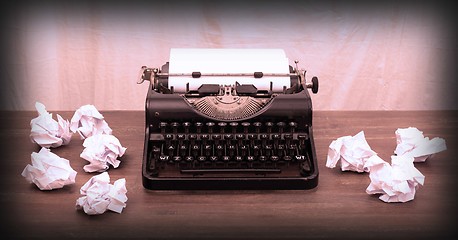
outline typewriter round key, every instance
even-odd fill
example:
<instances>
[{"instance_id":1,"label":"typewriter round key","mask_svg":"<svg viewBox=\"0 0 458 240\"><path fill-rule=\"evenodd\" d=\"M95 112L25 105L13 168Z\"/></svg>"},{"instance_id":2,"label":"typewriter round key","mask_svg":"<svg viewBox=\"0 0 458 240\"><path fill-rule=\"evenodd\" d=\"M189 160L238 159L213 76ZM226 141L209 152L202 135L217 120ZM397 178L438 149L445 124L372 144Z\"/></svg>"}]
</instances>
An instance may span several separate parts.
<instances>
[{"instance_id":1,"label":"typewriter round key","mask_svg":"<svg viewBox=\"0 0 458 240\"><path fill-rule=\"evenodd\" d=\"M283 156L285 148L285 145L281 144L277 146L277 153L280 157Z\"/></svg>"},{"instance_id":2,"label":"typewriter round key","mask_svg":"<svg viewBox=\"0 0 458 240\"><path fill-rule=\"evenodd\" d=\"M224 146L222 145L217 145L216 148L217 152L216 150L218 156L222 156L224 150Z\"/></svg>"},{"instance_id":3,"label":"typewriter round key","mask_svg":"<svg viewBox=\"0 0 458 240\"><path fill-rule=\"evenodd\" d=\"M203 124L202 122L196 122L195 124L197 133L201 133L202 128Z\"/></svg>"},{"instance_id":4,"label":"typewriter round key","mask_svg":"<svg viewBox=\"0 0 458 240\"><path fill-rule=\"evenodd\" d=\"M198 157L196 156L200 155L200 145L191 145L190 147L192 155L195 157ZM183 153L181 154L183 155L187 154L185 153L187 152Z\"/></svg>"},{"instance_id":5,"label":"typewriter round key","mask_svg":"<svg viewBox=\"0 0 458 240\"><path fill-rule=\"evenodd\" d=\"M258 156L260 151L261 147L260 145L253 145L253 150L254 156Z\"/></svg>"},{"instance_id":6,"label":"typewriter round key","mask_svg":"<svg viewBox=\"0 0 458 240\"><path fill-rule=\"evenodd\" d=\"M159 127L161 130L161 134L165 134L167 125L169 125L165 122L160 122Z\"/></svg>"},{"instance_id":7,"label":"typewriter round key","mask_svg":"<svg viewBox=\"0 0 458 240\"><path fill-rule=\"evenodd\" d=\"M300 140L307 140L308 138L309 137L305 134L300 134L296 137Z\"/></svg>"},{"instance_id":8,"label":"typewriter round key","mask_svg":"<svg viewBox=\"0 0 458 240\"><path fill-rule=\"evenodd\" d=\"M184 134L177 134L177 136L176 136L178 141L180 145L182 145L184 140L185 140L186 135Z\"/></svg>"},{"instance_id":9,"label":"typewriter round key","mask_svg":"<svg viewBox=\"0 0 458 240\"><path fill-rule=\"evenodd\" d=\"M270 134L272 130L272 128L274 124L271 122L266 122L265 125L267 128L267 133L269 133Z\"/></svg>"},{"instance_id":10,"label":"typewriter round key","mask_svg":"<svg viewBox=\"0 0 458 240\"><path fill-rule=\"evenodd\" d=\"M180 147L179 147L181 155L185 155L187 151L188 148L187 145L180 145Z\"/></svg>"},{"instance_id":11,"label":"typewriter round key","mask_svg":"<svg viewBox=\"0 0 458 240\"><path fill-rule=\"evenodd\" d=\"M243 130L245 134L247 134L249 129L250 123L248 122L242 122L241 125L243 126Z\"/></svg>"},{"instance_id":12,"label":"typewriter round key","mask_svg":"<svg viewBox=\"0 0 458 240\"><path fill-rule=\"evenodd\" d=\"M252 145L252 147L255 143L256 138L257 140L257 135L253 134L248 134L248 136L247 136L250 141L250 145Z\"/></svg>"},{"instance_id":13,"label":"typewriter round key","mask_svg":"<svg viewBox=\"0 0 458 240\"><path fill-rule=\"evenodd\" d=\"M284 134L284 139L292 139L293 137L293 135L291 134Z\"/></svg>"},{"instance_id":14,"label":"typewriter round key","mask_svg":"<svg viewBox=\"0 0 458 240\"><path fill-rule=\"evenodd\" d=\"M225 128L227 125L227 123L225 122L219 122L218 125L220 127L220 131L223 135L225 132Z\"/></svg>"},{"instance_id":15,"label":"typewriter round key","mask_svg":"<svg viewBox=\"0 0 458 240\"><path fill-rule=\"evenodd\" d=\"M294 155L296 154L297 146L292 144L290 145L288 145L289 156L290 155Z\"/></svg>"},{"instance_id":16,"label":"typewriter round key","mask_svg":"<svg viewBox=\"0 0 458 240\"><path fill-rule=\"evenodd\" d=\"M238 122L231 122L230 125L232 128L232 132L234 135L237 131Z\"/></svg>"},{"instance_id":17,"label":"typewriter round key","mask_svg":"<svg viewBox=\"0 0 458 240\"><path fill-rule=\"evenodd\" d=\"M236 134L235 136L237 140L241 140L245 139L245 134Z\"/></svg>"},{"instance_id":18,"label":"typewriter round key","mask_svg":"<svg viewBox=\"0 0 458 240\"><path fill-rule=\"evenodd\" d=\"M207 156L211 155L212 151L212 146L214 145L204 145L203 149L204 148L205 155Z\"/></svg>"},{"instance_id":19,"label":"typewriter round key","mask_svg":"<svg viewBox=\"0 0 458 240\"><path fill-rule=\"evenodd\" d=\"M165 134L164 137L166 140L173 140L173 135L171 134Z\"/></svg>"},{"instance_id":20,"label":"typewriter round key","mask_svg":"<svg viewBox=\"0 0 458 240\"><path fill-rule=\"evenodd\" d=\"M235 155L236 147L234 145L231 145L227 146L228 151L230 156L232 157Z\"/></svg>"},{"instance_id":21,"label":"typewriter round key","mask_svg":"<svg viewBox=\"0 0 458 240\"><path fill-rule=\"evenodd\" d=\"M208 122L206 123L207 127L208 133L213 133L213 126L216 124L212 122Z\"/></svg>"},{"instance_id":22,"label":"typewriter round key","mask_svg":"<svg viewBox=\"0 0 458 240\"><path fill-rule=\"evenodd\" d=\"M267 145L265 146L264 147L264 155L267 155L265 156L270 157L271 153L272 153L271 148L272 150L271 145Z\"/></svg>"},{"instance_id":23,"label":"typewriter round key","mask_svg":"<svg viewBox=\"0 0 458 240\"><path fill-rule=\"evenodd\" d=\"M173 133L176 134L177 134L178 128L180 125L178 122L173 122L172 121L171 126L173 130Z\"/></svg>"},{"instance_id":24,"label":"typewriter round key","mask_svg":"<svg viewBox=\"0 0 458 240\"><path fill-rule=\"evenodd\" d=\"M197 135L195 134L190 134L189 137L190 142L191 140L191 144L195 144L195 142L197 139Z\"/></svg>"},{"instance_id":25,"label":"typewriter round key","mask_svg":"<svg viewBox=\"0 0 458 240\"><path fill-rule=\"evenodd\" d=\"M207 158L204 156L199 156L198 159L199 162L205 162Z\"/></svg>"},{"instance_id":26,"label":"typewriter round key","mask_svg":"<svg viewBox=\"0 0 458 240\"><path fill-rule=\"evenodd\" d=\"M159 147L155 146L153 146L153 151L154 155L158 154L162 151L161 150Z\"/></svg>"},{"instance_id":27,"label":"typewriter round key","mask_svg":"<svg viewBox=\"0 0 458 240\"><path fill-rule=\"evenodd\" d=\"M186 162L192 162L194 159L194 157L190 156L186 156L185 159Z\"/></svg>"},{"instance_id":28,"label":"typewriter round key","mask_svg":"<svg viewBox=\"0 0 458 240\"><path fill-rule=\"evenodd\" d=\"M184 122L183 125L185 132L185 134L189 134L189 129L191 125L191 123L189 122Z\"/></svg>"},{"instance_id":29,"label":"typewriter round key","mask_svg":"<svg viewBox=\"0 0 458 240\"><path fill-rule=\"evenodd\" d=\"M248 148L249 147L245 145L241 145L240 147L239 145L240 154L244 156L247 155Z\"/></svg>"},{"instance_id":30,"label":"typewriter round key","mask_svg":"<svg viewBox=\"0 0 458 240\"><path fill-rule=\"evenodd\" d=\"M297 128L297 123L295 122L290 122L289 124L291 132L292 133L294 133L296 128Z\"/></svg>"},{"instance_id":31,"label":"typewriter round key","mask_svg":"<svg viewBox=\"0 0 458 240\"><path fill-rule=\"evenodd\" d=\"M254 123L253 124L254 128L255 126L255 132L259 134L260 132L260 131L262 124L261 122L256 122Z\"/></svg>"},{"instance_id":32,"label":"typewriter round key","mask_svg":"<svg viewBox=\"0 0 458 240\"><path fill-rule=\"evenodd\" d=\"M283 130L286 125L286 123L284 122L279 122L277 123L278 131L280 134L283 133Z\"/></svg>"},{"instance_id":33,"label":"typewriter round key","mask_svg":"<svg viewBox=\"0 0 458 240\"><path fill-rule=\"evenodd\" d=\"M173 145L169 145L168 147L167 145L168 152L169 150L169 154L170 156L174 155L175 150L175 146Z\"/></svg>"},{"instance_id":34,"label":"typewriter round key","mask_svg":"<svg viewBox=\"0 0 458 240\"><path fill-rule=\"evenodd\" d=\"M174 156L173 159L174 162L181 162L182 158L181 156Z\"/></svg>"},{"instance_id":35,"label":"typewriter round key","mask_svg":"<svg viewBox=\"0 0 458 240\"><path fill-rule=\"evenodd\" d=\"M164 162L169 160L169 156L161 155L159 158L160 161Z\"/></svg>"},{"instance_id":36,"label":"typewriter round key","mask_svg":"<svg viewBox=\"0 0 458 240\"><path fill-rule=\"evenodd\" d=\"M286 145L290 145L291 141L293 137L293 135L291 134L284 134L284 138L286 141Z\"/></svg>"}]
</instances>

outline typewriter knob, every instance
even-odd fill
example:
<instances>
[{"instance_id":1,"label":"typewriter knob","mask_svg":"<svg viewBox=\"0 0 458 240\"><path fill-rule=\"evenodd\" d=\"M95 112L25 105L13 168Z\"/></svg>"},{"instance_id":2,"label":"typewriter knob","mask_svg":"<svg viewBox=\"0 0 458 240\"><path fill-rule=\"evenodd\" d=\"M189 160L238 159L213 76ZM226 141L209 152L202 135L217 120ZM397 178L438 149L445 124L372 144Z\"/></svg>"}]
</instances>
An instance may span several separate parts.
<instances>
[{"instance_id":1,"label":"typewriter knob","mask_svg":"<svg viewBox=\"0 0 458 240\"><path fill-rule=\"evenodd\" d=\"M316 76L314 76L311 81L312 81L312 91L315 95L318 91L319 86L318 79Z\"/></svg>"}]
</instances>

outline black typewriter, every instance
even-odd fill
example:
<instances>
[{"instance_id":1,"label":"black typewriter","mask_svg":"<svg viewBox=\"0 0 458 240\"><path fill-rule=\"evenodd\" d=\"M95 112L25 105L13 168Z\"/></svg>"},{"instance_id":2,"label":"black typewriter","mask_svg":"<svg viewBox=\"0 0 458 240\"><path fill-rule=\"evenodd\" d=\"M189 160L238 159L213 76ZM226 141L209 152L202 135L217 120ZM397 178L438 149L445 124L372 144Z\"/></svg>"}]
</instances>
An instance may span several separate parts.
<instances>
[{"instance_id":1,"label":"black typewriter","mask_svg":"<svg viewBox=\"0 0 458 240\"><path fill-rule=\"evenodd\" d=\"M169 73L169 61L160 68L142 67L138 83L149 79L150 83L146 99L146 116L145 137L142 170L144 188L158 190L215 189L307 189L314 188L318 183L318 168L313 137L312 118L312 104L307 88L311 88L313 94L318 92L318 79L314 76L309 83L305 78L305 71L298 69L296 60L296 67L288 66L288 73L251 72L239 73L214 73L195 71L184 73ZM251 79L258 82L268 77L287 77L289 85L275 88L273 81L267 84L267 89L259 89L256 85L246 83ZM226 84L217 84L204 80L213 77L228 78L226 77L245 79L242 84L237 81ZM178 76L187 78L179 89L169 83L169 78ZM190 87L190 81L198 82L198 87Z\"/></svg>"}]
</instances>

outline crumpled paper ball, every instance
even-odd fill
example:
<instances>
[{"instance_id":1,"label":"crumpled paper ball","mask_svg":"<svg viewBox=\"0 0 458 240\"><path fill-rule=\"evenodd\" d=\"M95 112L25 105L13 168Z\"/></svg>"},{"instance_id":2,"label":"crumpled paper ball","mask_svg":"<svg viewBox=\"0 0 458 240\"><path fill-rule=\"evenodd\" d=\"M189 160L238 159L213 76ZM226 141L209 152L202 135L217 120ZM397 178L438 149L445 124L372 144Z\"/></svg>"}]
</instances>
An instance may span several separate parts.
<instances>
[{"instance_id":1,"label":"crumpled paper ball","mask_svg":"<svg viewBox=\"0 0 458 240\"><path fill-rule=\"evenodd\" d=\"M71 120L70 130L75 133L76 132L80 133L81 139L84 139L93 135L100 134L112 134L112 129L108 125L104 119L104 118L93 105L84 105L77 110Z\"/></svg>"},{"instance_id":2,"label":"crumpled paper ball","mask_svg":"<svg viewBox=\"0 0 458 240\"><path fill-rule=\"evenodd\" d=\"M110 178L107 172L105 172L91 178L86 184L81 187L80 193L86 196L78 198L76 202L76 207L78 210L82 209L86 214L91 215L103 214L106 210L110 210L119 213L126 207L127 196L126 181L124 178L116 180L113 184L110 184Z\"/></svg>"},{"instance_id":3,"label":"crumpled paper ball","mask_svg":"<svg viewBox=\"0 0 458 240\"><path fill-rule=\"evenodd\" d=\"M32 165L28 164L22 172L22 176L24 176L28 182L33 183L41 190L50 190L65 187L63 186L75 183L75 180L77 172L71 168L68 160L60 157L53 153L49 149L43 148L37 153L33 152L31 156Z\"/></svg>"},{"instance_id":4,"label":"crumpled paper ball","mask_svg":"<svg viewBox=\"0 0 458 240\"><path fill-rule=\"evenodd\" d=\"M56 114L58 121L56 121L52 118L52 114L48 113L45 106L41 103L37 102L36 101L35 106L39 114L37 118L32 119L30 123L31 127L31 131L30 138L32 142L36 143L42 147L48 148L52 147L55 148L64 145L68 144L71 140L73 133L69 131L69 124L68 120L64 120L59 114Z\"/></svg>"},{"instance_id":5,"label":"crumpled paper ball","mask_svg":"<svg viewBox=\"0 0 458 240\"><path fill-rule=\"evenodd\" d=\"M115 168L119 167L120 161L116 157L122 157L125 152L127 148L122 147L119 141L115 136L111 135L101 134L97 134L99 135L94 135L85 139L82 146L86 147L80 155L80 157L90 162L90 164L84 166L83 169L87 172L101 172L107 170L111 164Z\"/></svg>"},{"instance_id":6,"label":"crumpled paper ball","mask_svg":"<svg viewBox=\"0 0 458 240\"><path fill-rule=\"evenodd\" d=\"M392 156L391 165L376 155L373 155L366 163L366 167L371 170L369 175L371 182L365 191L369 194L383 194L378 198L385 202L406 202L414 199L416 191L419 187L419 186L424 184L425 177L419 170L414 167L414 158L406 155L398 156Z\"/></svg>"},{"instance_id":7,"label":"crumpled paper ball","mask_svg":"<svg viewBox=\"0 0 458 240\"><path fill-rule=\"evenodd\" d=\"M436 153L443 151L447 149L446 144L444 139L436 137L430 140L428 137L424 137L423 133L413 126L408 128L400 128L396 130L395 135L396 133L397 146L394 152L397 156L404 155L408 155L414 157L414 162L424 162L431 156Z\"/></svg>"},{"instance_id":8,"label":"crumpled paper ball","mask_svg":"<svg viewBox=\"0 0 458 240\"><path fill-rule=\"evenodd\" d=\"M333 141L332 142L329 147L326 165L326 167L330 168L334 168L339 160L341 160L341 170L344 171L369 172L368 168L364 168L365 162L371 157L378 154L372 150L365 139L364 130L353 136L347 136L341 137Z\"/></svg>"}]
</instances>

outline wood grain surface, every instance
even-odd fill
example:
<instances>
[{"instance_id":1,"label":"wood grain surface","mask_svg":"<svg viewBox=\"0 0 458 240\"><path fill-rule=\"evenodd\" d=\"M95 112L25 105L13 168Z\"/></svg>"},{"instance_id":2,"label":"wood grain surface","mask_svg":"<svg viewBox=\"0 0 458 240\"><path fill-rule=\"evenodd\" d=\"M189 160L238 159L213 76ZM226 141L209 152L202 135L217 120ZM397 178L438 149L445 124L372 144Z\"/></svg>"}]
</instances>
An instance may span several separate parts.
<instances>
[{"instance_id":1,"label":"wood grain surface","mask_svg":"<svg viewBox=\"0 0 458 240\"><path fill-rule=\"evenodd\" d=\"M0 187L1 191L0 205L2 210L1 233L12 238L149 238L154 239L187 238L203 239L264 238L276 239L297 238L329 238L434 239L452 237L456 225L456 172L458 164L457 150L458 111L432 111L314 112L314 133L320 173L318 187L312 190L238 191L226 190L198 191L151 191L143 188L141 172L144 132L144 112L123 111L119 112L102 112L114 134L127 149L119 168L108 170L112 182L120 178L126 178L128 194L127 206L121 214L109 212L96 216L89 216L75 209L75 202L80 196L79 188L95 174L83 172L83 166L88 162L78 156L83 151L82 141L76 133L70 144L51 150L56 154L69 160L73 168L78 172L75 184L54 191L40 191L35 185L27 183L20 173L30 161L30 153L39 151L40 147L29 140L30 120L36 116L36 112L2 112L0 117L1 177ZM331 169L325 167L328 147L332 140L345 135L354 135L364 129L368 144L388 163L396 145L395 132L397 128L415 126L429 137L443 137L446 141L449 150L437 154L425 163L415 163L416 167L425 175L425 185L418 190L414 200L406 203L384 203L375 196L366 194L365 190L370 181L368 173L342 172L339 168ZM58 112L66 119L71 119L73 112Z\"/></svg>"}]
</instances>

